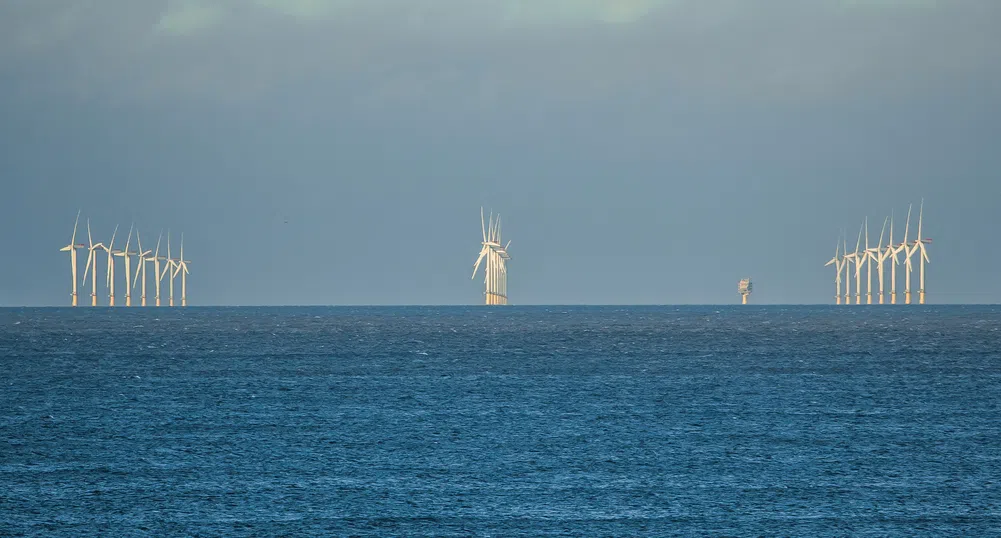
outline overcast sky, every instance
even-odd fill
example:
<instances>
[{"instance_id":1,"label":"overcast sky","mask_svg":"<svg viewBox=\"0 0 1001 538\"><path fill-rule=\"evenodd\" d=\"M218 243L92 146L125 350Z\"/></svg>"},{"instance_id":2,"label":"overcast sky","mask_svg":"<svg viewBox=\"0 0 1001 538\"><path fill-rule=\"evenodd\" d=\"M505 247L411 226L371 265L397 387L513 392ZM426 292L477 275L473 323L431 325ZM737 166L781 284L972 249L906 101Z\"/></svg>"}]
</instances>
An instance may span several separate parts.
<instances>
[{"instance_id":1,"label":"overcast sky","mask_svg":"<svg viewBox=\"0 0 1001 538\"><path fill-rule=\"evenodd\" d=\"M101 0L6 0L0 4L0 233L6 249L0 265L0 305L58 305L70 302L69 256L57 250L68 243L77 209L90 218L96 240L107 241L115 225L137 224L146 249L169 228L174 255L184 231L190 304L465 304L482 302L482 279L469 280L480 242L479 207L501 212L510 246L509 291L512 304L735 303L738 278L753 278L756 303L832 303L834 270L825 266L844 228L852 251L862 219L868 216L873 244L892 210L899 242L908 205L925 199L924 235L933 238L927 275L928 302L1001 303L1001 249L994 248L1001 225L1001 2L994 0Z\"/></svg>"}]
</instances>

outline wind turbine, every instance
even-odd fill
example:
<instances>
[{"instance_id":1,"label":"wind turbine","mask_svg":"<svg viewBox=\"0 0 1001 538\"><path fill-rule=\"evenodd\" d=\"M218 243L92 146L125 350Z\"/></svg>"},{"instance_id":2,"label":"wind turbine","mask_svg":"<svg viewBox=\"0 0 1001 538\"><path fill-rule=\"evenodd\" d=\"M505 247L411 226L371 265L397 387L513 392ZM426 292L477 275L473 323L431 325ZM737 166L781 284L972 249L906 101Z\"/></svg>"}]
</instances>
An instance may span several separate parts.
<instances>
[{"instance_id":1,"label":"wind turbine","mask_svg":"<svg viewBox=\"0 0 1001 538\"><path fill-rule=\"evenodd\" d=\"M134 288L138 279L142 278L141 297L141 306L145 307L147 305L146 300L146 268L148 260L146 256L152 252L148 250L143 251L141 241L140 233L137 228L136 233L139 252L138 255L138 263L135 278L132 283L132 288Z\"/></svg>"},{"instance_id":2,"label":"wind turbine","mask_svg":"<svg viewBox=\"0 0 1001 538\"><path fill-rule=\"evenodd\" d=\"M84 286L86 282L88 271L91 273L92 288L91 297L91 306L96 308L97 304L96 283L96 266L97 258L95 252L105 248L103 243L93 243L89 218L87 222L89 249L88 258L83 279Z\"/></svg>"},{"instance_id":3,"label":"wind turbine","mask_svg":"<svg viewBox=\"0 0 1001 538\"><path fill-rule=\"evenodd\" d=\"M825 267L833 264L835 266L837 273L835 281L836 287L836 296L835 294L836 304L841 305L841 297L840 293L842 280L841 277L842 268L844 264L843 259L839 257L839 253L841 245L841 238L839 235L836 245L836 249L834 257L825 264Z\"/></svg>"},{"instance_id":4,"label":"wind turbine","mask_svg":"<svg viewBox=\"0 0 1001 538\"><path fill-rule=\"evenodd\" d=\"M166 259L158 255L162 236L162 229L161 231L156 246L153 257L151 258L147 258L143 261L148 262L152 261L154 264L155 290L155 306L161 306L161 296L160 292L161 286L161 281L165 272L160 272L160 261Z\"/></svg>"},{"instance_id":5,"label":"wind turbine","mask_svg":"<svg viewBox=\"0 0 1001 538\"><path fill-rule=\"evenodd\" d=\"M919 278L920 286L918 291L919 295L919 304L925 304L925 263L930 263L927 253L925 245L931 243L932 239L922 238L923 204L923 199L922 199L919 212L919 220L917 234L915 242L913 246L907 254L908 259L914 254L920 251L919 259L920 263L920 269Z\"/></svg>"},{"instance_id":6,"label":"wind turbine","mask_svg":"<svg viewBox=\"0 0 1001 538\"><path fill-rule=\"evenodd\" d=\"M870 259L870 267L872 261L877 264L877 274L879 281L879 293L878 302L880 305L884 304L884 263L890 254L890 250L882 251L882 241L885 234L887 222L889 221L889 217L885 217L883 226L877 246L872 249L867 249Z\"/></svg>"},{"instance_id":7,"label":"wind turbine","mask_svg":"<svg viewBox=\"0 0 1001 538\"><path fill-rule=\"evenodd\" d=\"M76 249L85 247L85 245L75 243L75 236L77 231L79 218L80 214L80 210L78 210L71 238L71 242L66 246L60 249L61 252L70 252L72 284L71 301L71 306L78 306L77 279L77 256Z\"/></svg>"},{"instance_id":8,"label":"wind turbine","mask_svg":"<svg viewBox=\"0 0 1001 538\"><path fill-rule=\"evenodd\" d=\"M482 247L473 269L473 273L471 278L475 278L476 274L481 263L486 259L485 272L485 304L490 305L507 305L507 282L506 263L510 256L507 251L510 241L505 246L501 247L501 222L499 214L495 219L492 212L487 225L484 221L483 210L481 206L481 219Z\"/></svg>"},{"instance_id":9,"label":"wind turbine","mask_svg":"<svg viewBox=\"0 0 1001 538\"><path fill-rule=\"evenodd\" d=\"M897 304L896 279L896 266L899 265L899 261L897 257L898 252L893 242L893 232L894 216L891 209L890 226L890 232L887 245L882 258L887 258L892 256L891 271L891 281L890 304Z\"/></svg>"},{"instance_id":10,"label":"wind turbine","mask_svg":"<svg viewBox=\"0 0 1001 538\"><path fill-rule=\"evenodd\" d=\"M859 248L861 245L861 239L863 227L860 227L860 230L855 251L853 257L856 271L855 272L856 276L855 305L861 305L861 270L863 265L866 265L866 256L859 257L860 252Z\"/></svg>"},{"instance_id":11,"label":"wind turbine","mask_svg":"<svg viewBox=\"0 0 1001 538\"><path fill-rule=\"evenodd\" d=\"M107 276L106 284L109 291L109 307L115 306L115 292L114 283L115 285L114 272L115 267L114 260L114 256L118 253L112 249L117 232L118 226L116 225L110 244L103 249L107 252L108 259Z\"/></svg>"},{"instance_id":12,"label":"wind turbine","mask_svg":"<svg viewBox=\"0 0 1001 538\"><path fill-rule=\"evenodd\" d=\"M905 230L903 242L898 245L894 251L894 255L901 252L904 252L905 270L905 304L911 304L910 278L910 274L912 271L912 266L909 253L907 247L908 242L907 238L909 231L909 221L912 209L912 205L909 204L907 220L905 226Z\"/></svg>"},{"instance_id":13,"label":"wind turbine","mask_svg":"<svg viewBox=\"0 0 1001 538\"><path fill-rule=\"evenodd\" d=\"M181 276L181 305L182 307L186 306L186 276L189 272L187 266L188 260L184 260L183 247L183 231L181 237L180 254L180 258L175 265L176 268L171 277L171 282L180 271Z\"/></svg>"},{"instance_id":14,"label":"wind turbine","mask_svg":"<svg viewBox=\"0 0 1001 538\"><path fill-rule=\"evenodd\" d=\"M855 254L847 252L847 232L843 228L842 233L842 241L843 245L842 252L842 263L845 273L845 289L844 304L847 305L851 304L851 299L850 286L851 282L850 271L850 267L855 258Z\"/></svg>"},{"instance_id":15,"label":"wind turbine","mask_svg":"<svg viewBox=\"0 0 1001 538\"><path fill-rule=\"evenodd\" d=\"M130 227L129 234L127 238L127 242L124 250L115 253L115 256L123 257L125 262L125 266L126 302L125 307L131 307L131 288L130 283L132 282L131 273L131 256L138 253L129 251L131 237L134 227L134 222Z\"/></svg>"},{"instance_id":16,"label":"wind turbine","mask_svg":"<svg viewBox=\"0 0 1001 538\"><path fill-rule=\"evenodd\" d=\"M869 246L868 233L868 219L866 216L864 221L865 237L865 249L863 252L863 263L865 264L867 272L866 291L866 305L872 305L872 295L871 291L872 285L872 262L873 255Z\"/></svg>"},{"instance_id":17,"label":"wind turbine","mask_svg":"<svg viewBox=\"0 0 1001 538\"><path fill-rule=\"evenodd\" d=\"M169 271L171 268L175 267L176 263L171 257L170 250L170 234L168 229L167 249L168 251L166 259L165 257L166 263L163 272L158 276L161 280ZM169 306L174 307L173 294L173 286L174 278L177 272L173 272L169 281Z\"/></svg>"}]
</instances>

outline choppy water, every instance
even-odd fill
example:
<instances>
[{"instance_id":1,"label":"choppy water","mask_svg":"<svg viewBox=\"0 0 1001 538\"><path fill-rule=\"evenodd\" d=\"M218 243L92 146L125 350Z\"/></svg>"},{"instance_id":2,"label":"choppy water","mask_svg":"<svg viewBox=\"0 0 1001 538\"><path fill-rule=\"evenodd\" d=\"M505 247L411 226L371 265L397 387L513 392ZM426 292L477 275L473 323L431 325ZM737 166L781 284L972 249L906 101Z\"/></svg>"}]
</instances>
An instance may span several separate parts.
<instances>
[{"instance_id":1,"label":"choppy water","mask_svg":"<svg viewBox=\"0 0 1001 538\"><path fill-rule=\"evenodd\" d=\"M0 536L245 536L314 535L347 536L701 536L1001 536L1001 309L988 307L914 307L888 307L368 308L0 310Z\"/></svg>"}]
</instances>

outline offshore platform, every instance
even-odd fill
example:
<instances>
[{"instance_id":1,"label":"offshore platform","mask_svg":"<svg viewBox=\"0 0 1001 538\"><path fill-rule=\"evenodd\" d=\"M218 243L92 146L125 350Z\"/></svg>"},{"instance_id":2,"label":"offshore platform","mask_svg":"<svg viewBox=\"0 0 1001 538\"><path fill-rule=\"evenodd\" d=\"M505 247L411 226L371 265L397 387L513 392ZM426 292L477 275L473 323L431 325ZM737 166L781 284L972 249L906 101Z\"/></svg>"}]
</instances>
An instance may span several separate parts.
<instances>
[{"instance_id":1,"label":"offshore platform","mask_svg":"<svg viewBox=\"0 0 1001 538\"><path fill-rule=\"evenodd\" d=\"M748 304L748 299L753 289L753 285L751 282L750 278L743 278L738 283L738 292L742 298L742 304L744 305Z\"/></svg>"}]
</instances>

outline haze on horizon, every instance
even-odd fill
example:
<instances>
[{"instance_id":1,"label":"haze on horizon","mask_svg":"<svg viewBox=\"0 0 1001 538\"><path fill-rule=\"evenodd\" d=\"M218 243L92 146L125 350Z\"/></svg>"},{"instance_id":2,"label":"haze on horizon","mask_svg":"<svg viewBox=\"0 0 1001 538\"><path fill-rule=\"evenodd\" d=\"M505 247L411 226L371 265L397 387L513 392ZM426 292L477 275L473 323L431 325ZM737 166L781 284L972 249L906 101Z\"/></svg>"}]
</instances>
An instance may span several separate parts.
<instances>
[{"instance_id":1,"label":"haze on horizon","mask_svg":"<svg viewBox=\"0 0 1001 538\"><path fill-rule=\"evenodd\" d=\"M479 206L501 213L510 248L509 285L511 304L735 304L737 279L750 275L756 285L752 303L833 303L834 269L825 266L844 227L852 244L866 215L874 242L884 217L895 211L898 239L908 204L925 199L925 236L929 237L928 303L1001 303L1001 250L993 247L1001 222L1001 31L1001 4L995 0L482 0L150 0L104 0L87 4L48 0L15 0L0 4L0 234L6 253L0 266L0 306L69 304L69 260L58 249L68 243L76 211L91 219L97 241L135 221L150 247L161 229L184 234L190 304L480 304L484 285L469 279L480 242Z\"/></svg>"}]
</instances>

